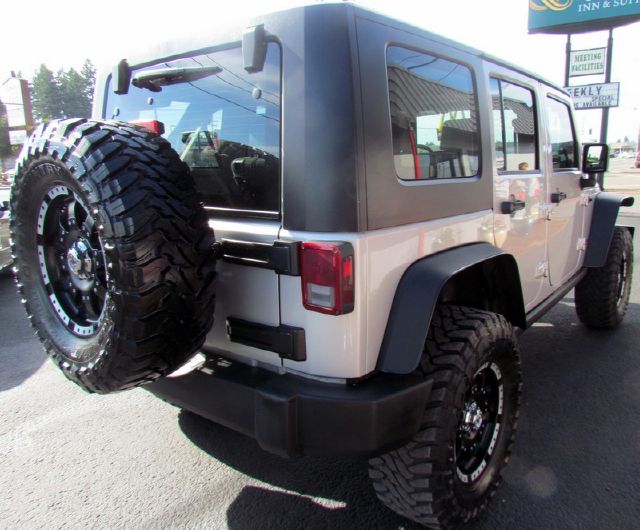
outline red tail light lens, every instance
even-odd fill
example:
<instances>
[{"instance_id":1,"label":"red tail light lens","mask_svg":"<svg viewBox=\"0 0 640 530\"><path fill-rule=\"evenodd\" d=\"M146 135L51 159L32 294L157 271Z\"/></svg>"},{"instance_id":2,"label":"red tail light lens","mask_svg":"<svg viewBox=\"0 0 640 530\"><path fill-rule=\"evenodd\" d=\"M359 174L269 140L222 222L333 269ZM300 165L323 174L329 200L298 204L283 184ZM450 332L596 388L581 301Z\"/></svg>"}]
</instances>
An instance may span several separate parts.
<instances>
[{"instance_id":1,"label":"red tail light lens","mask_svg":"<svg viewBox=\"0 0 640 530\"><path fill-rule=\"evenodd\" d=\"M157 135L161 135L165 133L165 128L163 123L157 120L132 120L128 123L142 127L153 133Z\"/></svg>"},{"instance_id":2,"label":"red tail light lens","mask_svg":"<svg viewBox=\"0 0 640 530\"><path fill-rule=\"evenodd\" d=\"M348 243L334 243L304 242L301 246L301 271L303 304L306 309L333 315L345 314L353 311L355 286L353 252L352 246Z\"/></svg>"}]
</instances>

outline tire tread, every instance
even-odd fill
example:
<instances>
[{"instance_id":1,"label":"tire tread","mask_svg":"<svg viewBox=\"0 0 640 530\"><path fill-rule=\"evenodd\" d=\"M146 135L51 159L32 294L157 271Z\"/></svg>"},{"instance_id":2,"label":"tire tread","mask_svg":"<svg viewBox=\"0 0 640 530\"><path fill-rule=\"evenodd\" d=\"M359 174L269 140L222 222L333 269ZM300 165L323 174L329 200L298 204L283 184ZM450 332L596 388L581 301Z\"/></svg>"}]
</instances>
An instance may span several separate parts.
<instances>
[{"instance_id":1,"label":"tire tread","mask_svg":"<svg viewBox=\"0 0 640 530\"><path fill-rule=\"evenodd\" d=\"M493 313L460 306L439 305L434 313L419 370L424 376L433 380L432 390L424 412L420 430L407 445L369 461L369 475L378 498L393 511L418 523L435 528L455 527L478 516L500 483L500 474L480 501L471 507L461 505L453 492L454 473L451 434L455 429L463 397L458 390L474 377L477 366L477 349L480 342L491 344L506 342L512 345L517 378L516 411L520 405L521 379L519 354L512 327L504 317ZM508 461L513 445L517 421L514 421L500 468Z\"/></svg>"},{"instance_id":2,"label":"tire tread","mask_svg":"<svg viewBox=\"0 0 640 530\"><path fill-rule=\"evenodd\" d=\"M575 303L576 311L580 321L590 328L599 329L614 329L621 323L627 310L633 273L633 243L631 234L628 229L621 227L615 227L606 262L603 267L589 269L586 276L575 287ZM626 256L627 262L627 284L620 304L617 299L618 273L622 256Z\"/></svg>"},{"instance_id":3,"label":"tire tread","mask_svg":"<svg viewBox=\"0 0 640 530\"><path fill-rule=\"evenodd\" d=\"M109 296L118 314L113 315L112 330L97 360L90 365L70 363L57 346L55 338L44 332L30 306L21 272L17 269L17 280L29 319L47 352L69 378L90 392L105 393L139 386L167 374L184 363L201 347L213 321L215 297L215 256L213 250L213 236L188 167L183 163L167 141L139 127L120 122L75 119L51 122L38 128L25 146L19 160L11 198L12 212L20 212L25 194L23 181L39 161L48 160L64 165L80 185L99 225L99 235L104 245L113 249L105 252L106 261L112 264L109 276ZM23 224L19 215L12 215L11 228L14 255L20 259L26 252L21 246L21 232L34 229Z\"/></svg>"}]
</instances>

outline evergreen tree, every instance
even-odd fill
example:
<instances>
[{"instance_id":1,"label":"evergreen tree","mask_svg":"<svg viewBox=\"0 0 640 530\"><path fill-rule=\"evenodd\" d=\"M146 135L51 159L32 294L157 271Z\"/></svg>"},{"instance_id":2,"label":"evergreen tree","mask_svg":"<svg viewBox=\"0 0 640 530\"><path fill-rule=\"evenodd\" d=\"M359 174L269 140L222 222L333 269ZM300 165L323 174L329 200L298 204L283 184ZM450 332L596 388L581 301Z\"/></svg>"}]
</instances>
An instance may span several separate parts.
<instances>
[{"instance_id":1,"label":"evergreen tree","mask_svg":"<svg viewBox=\"0 0 640 530\"><path fill-rule=\"evenodd\" d=\"M84 92L89 102L89 111L91 111L91 107L93 102L94 91L96 78L96 69L92 62L87 58L84 63L80 73L84 80L85 84L85 90Z\"/></svg>"},{"instance_id":2,"label":"evergreen tree","mask_svg":"<svg viewBox=\"0 0 640 530\"><path fill-rule=\"evenodd\" d=\"M91 101L87 96L86 91L86 82L82 75L77 72L73 67L67 71L60 70L56 76L56 80L60 86L62 102L62 110L65 117L89 117L91 110Z\"/></svg>"},{"instance_id":3,"label":"evergreen tree","mask_svg":"<svg viewBox=\"0 0 640 530\"><path fill-rule=\"evenodd\" d=\"M95 67L87 58L80 72L72 68L66 71L61 68L55 75L43 64L35 74L32 85L32 95L34 115L38 121L49 121L55 119L69 117L90 117L93 99L93 92L95 84Z\"/></svg>"},{"instance_id":4,"label":"evergreen tree","mask_svg":"<svg viewBox=\"0 0 640 530\"><path fill-rule=\"evenodd\" d=\"M0 159L3 159L7 157L11 154L11 150L10 139L8 128L8 121L6 113L6 106L0 100ZM0 165L0 169L4 166Z\"/></svg>"},{"instance_id":5,"label":"evergreen tree","mask_svg":"<svg viewBox=\"0 0 640 530\"><path fill-rule=\"evenodd\" d=\"M50 71L43 63L35 74L32 83L32 103L34 114L37 120L44 122L63 117L62 98L62 91L58 81L51 70Z\"/></svg>"},{"instance_id":6,"label":"evergreen tree","mask_svg":"<svg viewBox=\"0 0 640 530\"><path fill-rule=\"evenodd\" d=\"M0 100L0 172L3 172L7 167L4 160L12 154L12 150L10 142L10 137L8 127L8 120L6 112L6 107Z\"/></svg>"}]
</instances>

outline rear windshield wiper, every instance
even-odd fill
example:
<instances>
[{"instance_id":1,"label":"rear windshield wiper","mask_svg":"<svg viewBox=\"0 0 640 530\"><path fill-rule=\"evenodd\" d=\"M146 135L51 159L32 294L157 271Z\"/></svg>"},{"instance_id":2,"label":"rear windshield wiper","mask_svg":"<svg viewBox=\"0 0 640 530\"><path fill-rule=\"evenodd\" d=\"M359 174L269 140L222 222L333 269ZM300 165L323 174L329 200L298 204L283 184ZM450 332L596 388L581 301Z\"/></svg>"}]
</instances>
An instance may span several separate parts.
<instances>
[{"instance_id":1,"label":"rear windshield wiper","mask_svg":"<svg viewBox=\"0 0 640 530\"><path fill-rule=\"evenodd\" d=\"M131 82L136 88L144 88L154 92L160 92L164 86L199 80L206 77L219 74L223 70L219 67L214 66L210 67L197 67L175 68L168 68L156 70L147 70L134 75Z\"/></svg>"}]
</instances>

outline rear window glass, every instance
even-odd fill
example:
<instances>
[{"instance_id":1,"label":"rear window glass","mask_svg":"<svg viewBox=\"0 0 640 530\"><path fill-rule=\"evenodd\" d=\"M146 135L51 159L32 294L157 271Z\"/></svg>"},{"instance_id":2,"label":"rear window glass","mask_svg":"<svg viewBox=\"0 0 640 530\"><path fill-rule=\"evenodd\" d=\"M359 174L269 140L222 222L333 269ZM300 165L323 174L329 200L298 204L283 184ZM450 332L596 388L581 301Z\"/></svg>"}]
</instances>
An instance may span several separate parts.
<instances>
[{"instance_id":1,"label":"rear window glass","mask_svg":"<svg viewBox=\"0 0 640 530\"><path fill-rule=\"evenodd\" d=\"M398 176L403 180L469 177L478 175L480 164L480 144L475 90L471 70L464 65L439 57L391 45L387 50L387 66L393 145L394 164Z\"/></svg>"},{"instance_id":2,"label":"rear window glass","mask_svg":"<svg viewBox=\"0 0 640 530\"><path fill-rule=\"evenodd\" d=\"M156 120L162 123L165 131L163 135L189 167L208 208L236 211L278 213L280 192L280 84L280 51L278 45L269 43L264 70L256 73L247 73L243 67L241 48L229 49L156 64L133 72L133 78L138 87L131 85L127 95L118 95L109 90L106 117L123 121L143 121ZM176 75L180 68L188 74Z\"/></svg>"}]
</instances>

